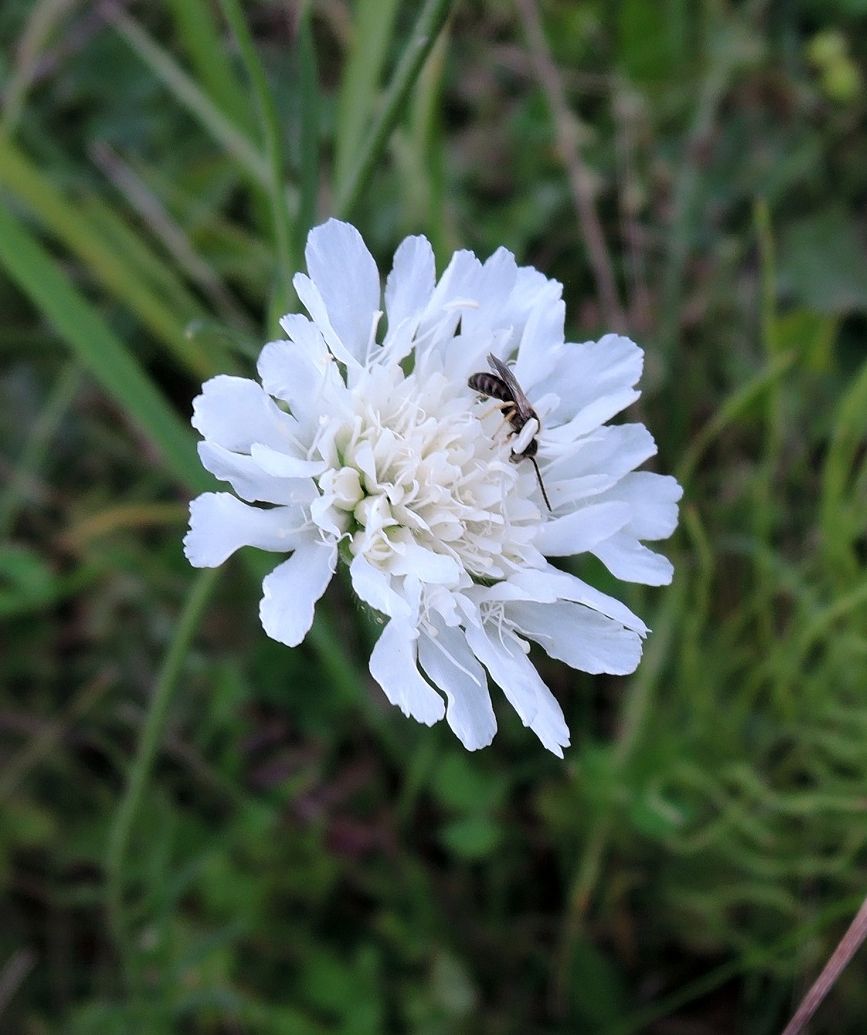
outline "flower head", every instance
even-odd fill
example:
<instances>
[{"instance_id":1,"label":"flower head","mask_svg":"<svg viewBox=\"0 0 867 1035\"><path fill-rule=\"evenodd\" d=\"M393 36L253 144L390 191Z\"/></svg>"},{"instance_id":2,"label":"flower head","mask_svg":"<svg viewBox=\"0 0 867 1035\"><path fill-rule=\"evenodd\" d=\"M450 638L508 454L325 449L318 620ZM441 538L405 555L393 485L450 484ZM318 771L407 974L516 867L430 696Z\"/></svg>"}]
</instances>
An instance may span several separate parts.
<instances>
[{"instance_id":1,"label":"flower head","mask_svg":"<svg viewBox=\"0 0 867 1035\"><path fill-rule=\"evenodd\" d=\"M312 624L315 606L341 560L347 564L354 592L387 622L370 658L370 671L391 702L424 724L445 718L467 749L489 745L497 728L487 678L500 687L521 718L549 749L560 756L570 737L560 708L528 656L532 640L555 658L585 672L625 674L636 669L646 626L624 606L546 559L591 552L619 579L657 585L671 581L671 564L639 541L664 539L674 531L681 488L673 478L634 469L655 453L655 443L643 424L607 425L608 420L636 399L644 354L632 341L614 334L583 344L565 343L561 286L500 249L483 264L470 252L458 251L437 281L431 247L424 237L409 237L398 247L383 295L376 265L355 227L333 220L311 231L305 253L309 275L297 274L293 285L310 318L292 313L280 321L289 339L266 344L257 363L261 382L223 375L209 380L194 405L193 424L202 435L201 463L236 493L207 493L193 500L185 551L193 566L217 566L244 544L290 555L265 578L259 616L268 635L289 646L300 644ZM532 405L533 415L521 421L506 399L489 399L467 384L474 374L489 370L489 354L501 361Z\"/></svg>"}]
</instances>

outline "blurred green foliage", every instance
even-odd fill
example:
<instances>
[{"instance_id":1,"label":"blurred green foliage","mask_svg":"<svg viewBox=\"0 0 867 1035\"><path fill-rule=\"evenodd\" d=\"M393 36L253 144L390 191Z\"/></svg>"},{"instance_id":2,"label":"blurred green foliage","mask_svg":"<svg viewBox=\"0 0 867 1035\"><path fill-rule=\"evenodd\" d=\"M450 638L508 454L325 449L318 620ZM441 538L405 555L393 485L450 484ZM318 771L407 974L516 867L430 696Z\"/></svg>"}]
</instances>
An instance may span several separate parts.
<instances>
[{"instance_id":1,"label":"blurred green foliage","mask_svg":"<svg viewBox=\"0 0 867 1035\"><path fill-rule=\"evenodd\" d=\"M776 1032L863 898L867 874L867 261L865 223L867 3L862 0L543 1L540 9L557 76L577 124L577 149L562 153L549 89L523 27L528 5L492 0L455 5L349 213L384 264L403 233L426 232L442 261L459 245L486 255L502 244L565 284L570 334L579 341L606 329L567 171L579 152L591 178L630 331L648 350L641 416L659 439L661 470L678 472L686 487L682 528L669 548L678 575L667 591L615 586L597 569L587 575L637 609L655 629L635 677L593 678L545 665L575 735L564 764L544 752L506 707L494 747L468 756L445 730L418 727L387 706L365 670L376 629L336 584L307 643L293 652L267 640L256 622L256 561L224 571L187 651L176 629L194 578L180 554L186 499L202 481L186 426L192 396L209 372L247 370L288 287L279 270L300 268L305 231L345 198L422 5L336 0L306 5L168 0L154 5L8 0L0 8L0 269L2 376L0 383L0 676L0 1029L18 1035L412 1033ZM110 906L110 848L138 740L160 685L173 693L155 767L146 775ZM815 1031L863 1032L867 989L856 962L834 990ZM238 46L239 11L255 47ZM260 59L269 91L255 88Z\"/></svg>"}]
</instances>

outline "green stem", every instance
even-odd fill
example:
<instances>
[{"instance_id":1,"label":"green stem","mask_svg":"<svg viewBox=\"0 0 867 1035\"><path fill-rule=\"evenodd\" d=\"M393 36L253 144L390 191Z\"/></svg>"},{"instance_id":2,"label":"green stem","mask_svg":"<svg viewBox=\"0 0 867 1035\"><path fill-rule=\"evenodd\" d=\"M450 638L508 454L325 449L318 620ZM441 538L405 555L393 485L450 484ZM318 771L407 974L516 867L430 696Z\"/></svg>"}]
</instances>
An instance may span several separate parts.
<instances>
[{"instance_id":1,"label":"green stem","mask_svg":"<svg viewBox=\"0 0 867 1035\"><path fill-rule=\"evenodd\" d=\"M157 680L140 735L136 755L131 767L125 792L116 811L110 834L106 866L106 890L109 919L114 936L126 959L128 946L123 897L123 871L132 828L141 803L159 745L169 707L189 648L204 613L205 607L218 577L218 569L201 572L191 588Z\"/></svg>"},{"instance_id":2,"label":"green stem","mask_svg":"<svg viewBox=\"0 0 867 1035\"><path fill-rule=\"evenodd\" d=\"M260 60L239 0L220 0L221 9L237 40L250 82L262 124L268 174L268 190L272 214L277 260L277 272L271 305L271 322L276 325L276 320L287 311L290 295L290 279L294 268L290 220L285 198L282 137L276 108L263 66Z\"/></svg>"},{"instance_id":3,"label":"green stem","mask_svg":"<svg viewBox=\"0 0 867 1035\"><path fill-rule=\"evenodd\" d=\"M420 14L387 90L380 115L375 122L351 173L337 197L334 207L336 214L343 218L351 214L369 181L396 124L404 110L411 89L420 74L425 61L447 19L452 0L427 0Z\"/></svg>"}]
</instances>

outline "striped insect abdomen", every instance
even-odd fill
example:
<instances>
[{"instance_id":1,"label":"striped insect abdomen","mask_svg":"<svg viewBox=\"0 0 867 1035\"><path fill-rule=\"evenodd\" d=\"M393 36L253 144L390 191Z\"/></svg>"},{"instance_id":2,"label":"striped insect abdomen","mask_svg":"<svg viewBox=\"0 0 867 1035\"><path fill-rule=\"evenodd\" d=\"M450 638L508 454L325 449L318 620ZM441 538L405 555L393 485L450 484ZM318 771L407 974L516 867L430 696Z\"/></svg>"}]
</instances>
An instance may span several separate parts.
<instances>
[{"instance_id":1,"label":"striped insect abdomen","mask_svg":"<svg viewBox=\"0 0 867 1035\"><path fill-rule=\"evenodd\" d=\"M480 394L509 403L513 402L513 395L503 380L496 375L486 372L480 372L469 376L468 383L469 387Z\"/></svg>"}]
</instances>

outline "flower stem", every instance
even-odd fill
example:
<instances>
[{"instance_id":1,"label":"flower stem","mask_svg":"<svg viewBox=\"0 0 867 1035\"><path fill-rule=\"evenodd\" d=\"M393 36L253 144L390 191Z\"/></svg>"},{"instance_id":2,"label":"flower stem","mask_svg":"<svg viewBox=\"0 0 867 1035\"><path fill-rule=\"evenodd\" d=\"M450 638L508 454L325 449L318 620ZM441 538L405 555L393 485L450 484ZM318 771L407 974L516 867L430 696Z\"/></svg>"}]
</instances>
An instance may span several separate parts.
<instances>
[{"instance_id":1,"label":"flower stem","mask_svg":"<svg viewBox=\"0 0 867 1035\"><path fill-rule=\"evenodd\" d=\"M421 72L425 61L437 38L449 14L452 0L427 0L420 14L386 92L381 113L374 124L352 172L346 181L336 200L335 213L342 218L348 217L358 202L387 143L393 129L404 110L411 89Z\"/></svg>"},{"instance_id":2,"label":"flower stem","mask_svg":"<svg viewBox=\"0 0 867 1035\"><path fill-rule=\"evenodd\" d=\"M113 934L122 953L127 958L128 943L123 900L123 871L131 832L157 752L167 713L188 650L218 576L218 571L214 569L202 572L193 583L159 674L140 734L136 755L129 772L126 789L117 809L111 829L107 853L106 874L107 909Z\"/></svg>"}]
</instances>

